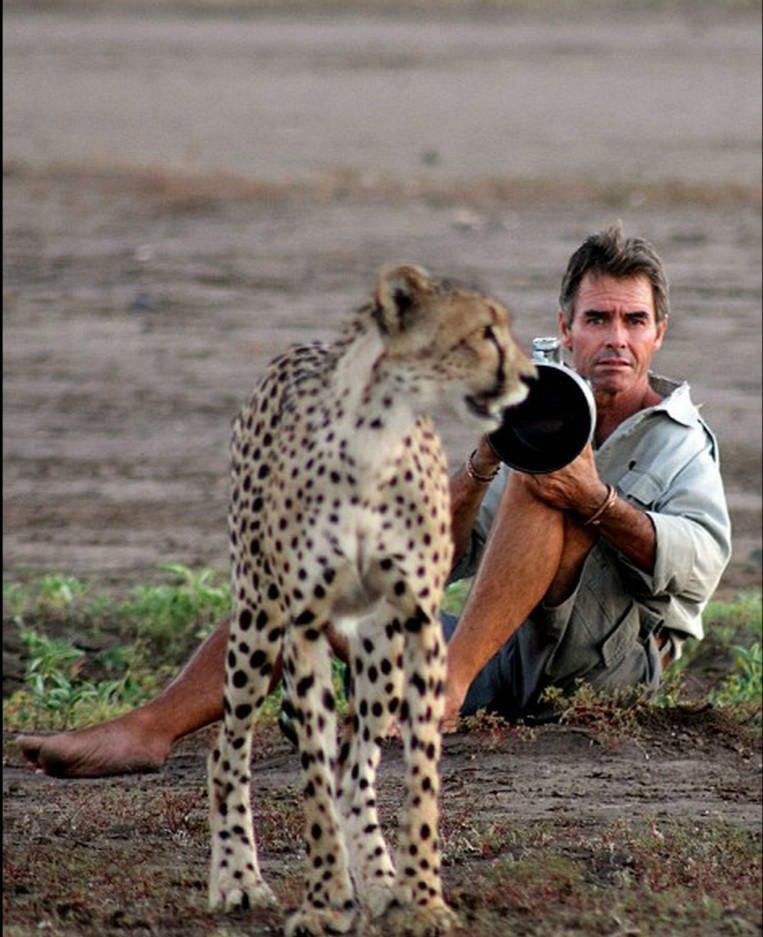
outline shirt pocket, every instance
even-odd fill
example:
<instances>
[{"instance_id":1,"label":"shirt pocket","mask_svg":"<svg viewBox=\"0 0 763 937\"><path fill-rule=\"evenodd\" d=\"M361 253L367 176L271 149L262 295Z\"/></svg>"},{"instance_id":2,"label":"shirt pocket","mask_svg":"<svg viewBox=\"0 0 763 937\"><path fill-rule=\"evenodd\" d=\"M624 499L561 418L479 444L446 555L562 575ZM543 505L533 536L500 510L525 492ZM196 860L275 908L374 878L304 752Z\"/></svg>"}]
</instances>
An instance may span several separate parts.
<instances>
[{"instance_id":1,"label":"shirt pocket","mask_svg":"<svg viewBox=\"0 0 763 937\"><path fill-rule=\"evenodd\" d=\"M639 640L640 626L639 612L635 602L631 602L626 610L609 635L601 644L600 652L605 668L609 670L615 669L625 658Z\"/></svg>"},{"instance_id":2,"label":"shirt pocket","mask_svg":"<svg viewBox=\"0 0 763 937\"><path fill-rule=\"evenodd\" d=\"M642 471L636 468L632 468L616 483L620 495L646 509L653 507L663 490L663 485L660 479L650 473Z\"/></svg>"}]
</instances>

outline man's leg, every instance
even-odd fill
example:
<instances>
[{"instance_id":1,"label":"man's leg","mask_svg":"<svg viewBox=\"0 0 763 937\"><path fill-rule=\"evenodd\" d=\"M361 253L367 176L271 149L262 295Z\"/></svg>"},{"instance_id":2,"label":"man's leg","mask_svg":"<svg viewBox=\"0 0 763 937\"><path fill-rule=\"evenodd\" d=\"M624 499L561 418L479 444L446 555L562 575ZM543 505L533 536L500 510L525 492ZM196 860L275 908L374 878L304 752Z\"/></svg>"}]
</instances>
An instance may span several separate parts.
<instances>
[{"instance_id":1,"label":"man's leg","mask_svg":"<svg viewBox=\"0 0 763 937\"><path fill-rule=\"evenodd\" d=\"M52 776L75 778L98 777L159 770L166 761L174 744L181 738L222 718L226 651L229 619L225 617L205 640L178 675L156 698L118 718L74 731L47 736L23 735L17 738L16 743L32 766ZM330 630L329 642L334 653L346 662L348 653L346 641ZM281 679L281 658L280 653L271 680L271 693Z\"/></svg>"},{"instance_id":2,"label":"man's leg","mask_svg":"<svg viewBox=\"0 0 763 937\"><path fill-rule=\"evenodd\" d=\"M180 673L156 698L118 718L75 731L48 736L19 736L17 745L32 765L50 775L61 777L94 777L157 770L164 764L174 743L180 738L222 718L225 657L229 621L223 619L201 645Z\"/></svg>"},{"instance_id":3,"label":"man's leg","mask_svg":"<svg viewBox=\"0 0 763 937\"><path fill-rule=\"evenodd\" d=\"M586 557L596 537L562 512L549 506L535 495L532 479L513 472L507 483L475 580L455 631L448 645L448 669L445 722L446 728L453 728L470 685L476 676L525 620L542 599L549 605L558 605L572 593Z\"/></svg>"}]
</instances>

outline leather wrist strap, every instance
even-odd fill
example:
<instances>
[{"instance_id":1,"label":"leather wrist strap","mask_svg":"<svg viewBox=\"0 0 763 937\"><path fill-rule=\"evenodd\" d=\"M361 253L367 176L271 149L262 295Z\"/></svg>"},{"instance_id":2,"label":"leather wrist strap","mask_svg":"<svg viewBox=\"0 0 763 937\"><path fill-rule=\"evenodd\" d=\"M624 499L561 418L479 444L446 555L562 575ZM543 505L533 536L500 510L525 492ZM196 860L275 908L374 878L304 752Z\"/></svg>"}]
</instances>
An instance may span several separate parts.
<instances>
[{"instance_id":1,"label":"leather wrist strap","mask_svg":"<svg viewBox=\"0 0 763 937\"><path fill-rule=\"evenodd\" d=\"M478 449L474 449L467 459L465 469L467 476L474 481L481 484L488 484L493 481L500 471L500 462L489 475L480 473L476 468L473 461Z\"/></svg>"},{"instance_id":2,"label":"leather wrist strap","mask_svg":"<svg viewBox=\"0 0 763 937\"><path fill-rule=\"evenodd\" d=\"M589 518L584 522L584 526L598 526L606 513L613 505L617 498L617 493L616 489L612 484L607 485L608 490L605 499Z\"/></svg>"}]
</instances>

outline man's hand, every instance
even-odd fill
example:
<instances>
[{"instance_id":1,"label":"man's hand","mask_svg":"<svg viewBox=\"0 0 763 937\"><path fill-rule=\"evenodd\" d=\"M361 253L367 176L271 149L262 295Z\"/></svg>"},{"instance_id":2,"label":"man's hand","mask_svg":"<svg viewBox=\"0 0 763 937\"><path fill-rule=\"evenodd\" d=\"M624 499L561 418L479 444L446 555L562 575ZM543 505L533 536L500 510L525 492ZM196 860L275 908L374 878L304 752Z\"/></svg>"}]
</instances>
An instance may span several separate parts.
<instances>
[{"instance_id":1,"label":"man's hand","mask_svg":"<svg viewBox=\"0 0 763 937\"><path fill-rule=\"evenodd\" d=\"M572 511L584 519L592 515L605 499L608 491L607 485L600 479L596 468L592 446L590 442L577 457L566 466L552 473L536 475L524 475L528 488L538 499L551 506L564 511Z\"/></svg>"},{"instance_id":2,"label":"man's hand","mask_svg":"<svg viewBox=\"0 0 763 937\"><path fill-rule=\"evenodd\" d=\"M589 536L602 536L644 571L652 573L656 555L656 537L654 527L646 513L629 504L625 499L616 497L607 505L610 488L600 479L595 465L592 447L589 443L576 459L563 468L553 473L533 476L521 475L527 488L539 501L566 512L573 512L581 522L581 533L584 529ZM585 523L604 507L606 512L596 521L596 527L590 527Z\"/></svg>"}]
</instances>

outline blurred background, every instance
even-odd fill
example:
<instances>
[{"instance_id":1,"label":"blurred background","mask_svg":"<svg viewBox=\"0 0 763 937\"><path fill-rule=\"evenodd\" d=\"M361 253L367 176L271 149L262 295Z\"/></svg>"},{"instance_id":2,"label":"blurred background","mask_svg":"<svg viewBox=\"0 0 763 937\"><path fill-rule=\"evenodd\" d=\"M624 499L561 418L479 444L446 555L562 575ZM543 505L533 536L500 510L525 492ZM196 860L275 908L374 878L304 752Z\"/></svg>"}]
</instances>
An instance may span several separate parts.
<instances>
[{"instance_id":1,"label":"blurred background","mask_svg":"<svg viewBox=\"0 0 763 937\"><path fill-rule=\"evenodd\" d=\"M720 442L735 530L735 557L724 588L759 582L761 509L761 27L759 4L743 0L470 2L279 3L176 0L85 3L10 1L3 12L4 571L17 576L48 569L128 581L151 576L161 561L226 568L227 443L231 420L268 360L292 341L331 336L342 316L365 299L379 265L400 259L424 264L437 273L475 280L509 304L520 341L554 331L559 282L568 257L586 235L622 218L626 231L653 240L671 277L673 311L657 370L689 382ZM474 444L471 433L447 418L441 425L452 462L458 463Z\"/></svg>"}]
</instances>

